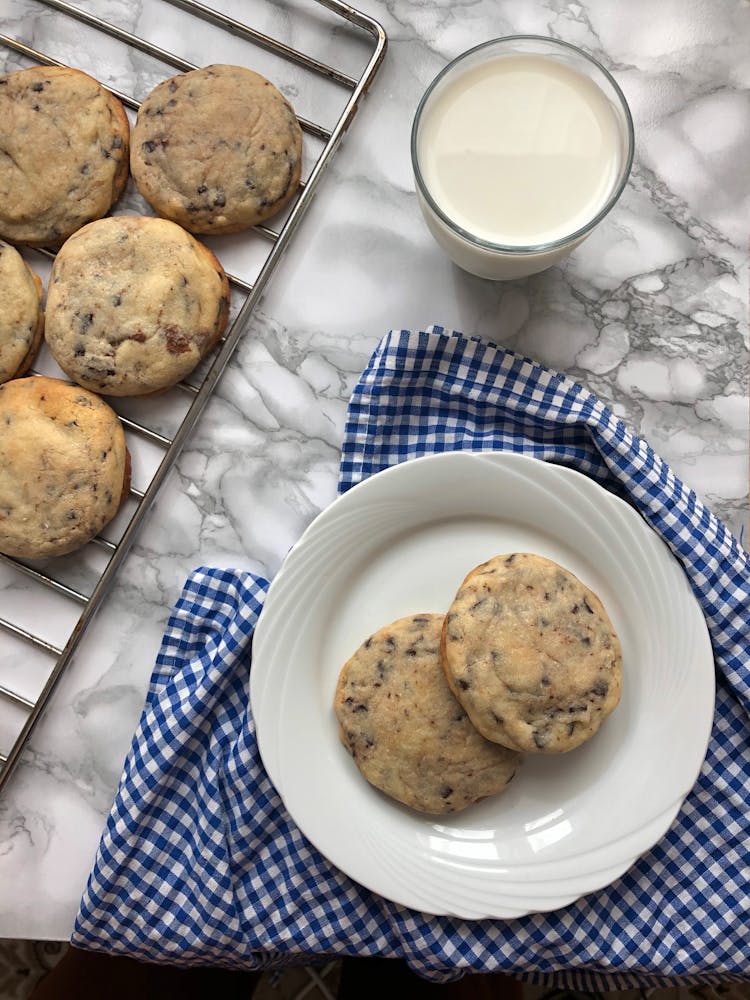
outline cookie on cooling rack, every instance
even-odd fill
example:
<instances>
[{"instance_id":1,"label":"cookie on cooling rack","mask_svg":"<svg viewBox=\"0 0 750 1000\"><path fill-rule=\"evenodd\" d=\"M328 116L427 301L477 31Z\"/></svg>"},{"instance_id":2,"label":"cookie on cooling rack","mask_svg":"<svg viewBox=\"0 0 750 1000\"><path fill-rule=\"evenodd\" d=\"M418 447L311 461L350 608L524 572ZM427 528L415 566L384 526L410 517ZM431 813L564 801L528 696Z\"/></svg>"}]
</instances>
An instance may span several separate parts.
<instances>
[{"instance_id":1,"label":"cookie on cooling rack","mask_svg":"<svg viewBox=\"0 0 750 1000\"><path fill-rule=\"evenodd\" d=\"M439 814L455 812L502 791L512 778L519 763L519 755L481 737L448 687L440 662L439 651L443 615L424 613L400 619L371 635L343 667L337 685L334 704L340 737L365 779L385 794L420 812Z\"/></svg>"},{"instance_id":2,"label":"cookie on cooling rack","mask_svg":"<svg viewBox=\"0 0 750 1000\"><path fill-rule=\"evenodd\" d=\"M0 236L12 243L55 248L83 225L106 214L123 192L128 176L130 126L122 103L88 74L71 68L39 66L0 75L0 149L6 155L0 155Z\"/></svg>"},{"instance_id":3,"label":"cookie on cooling rack","mask_svg":"<svg viewBox=\"0 0 750 1000\"><path fill-rule=\"evenodd\" d=\"M229 309L229 284L225 273L216 256L181 227L171 221L142 216L116 216L90 223L65 242L55 260L48 285L45 338L55 360L72 380L93 391L112 396L141 396L163 391L187 376L217 343L226 326Z\"/></svg>"},{"instance_id":4,"label":"cookie on cooling rack","mask_svg":"<svg viewBox=\"0 0 750 1000\"><path fill-rule=\"evenodd\" d=\"M141 104L133 132L131 171L138 190L158 214L202 235L243 231L271 217L285 207L297 191L300 179L303 135L292 107L272 84L257 73L243 67L217 64L176 76L157 85Z\"/></svg>"},{"instance_id":5,"label":"cookie on cooling rack","mask_svg":"<svg viewBox=\"0 0 750 1000\"><path fill-rule=\"evenodd\" d=\"M130 459L121 422L112 409L97 395L60 380L41 376L17 379L0 385L0 552L23 560L63 555L82 546L111 522L130 488Z\"/></svg>"},{"instance_id":6,"label":"cookie on cooling rack","mask_svg":"<svg viewBox=\"0 0 750 1000\"><path fill-rule=\"evenodd\" d=\"M41 279L33 272L15 248L0 240L0 384L25 373L33 361L41 342L44 323L44 313L42 307L42 296L43 292Z\"/></svg>"},{"instance_id":7,"label":"cookie on cooling rack","mask_svg":"<svg viewBox=\"0 0 750 1000\"><path fill-rule=\"evenodd\" d=\"M521 752L556 753L571 750L591 738L618 704L621 691L622 660L619 639L599 598L570 572L549 559L526 553L510 553L497 556L473 569L463 581L447 613L442 631L441 656L448 683L474 724L486 738Z\"/></svg>"}]
</instances>

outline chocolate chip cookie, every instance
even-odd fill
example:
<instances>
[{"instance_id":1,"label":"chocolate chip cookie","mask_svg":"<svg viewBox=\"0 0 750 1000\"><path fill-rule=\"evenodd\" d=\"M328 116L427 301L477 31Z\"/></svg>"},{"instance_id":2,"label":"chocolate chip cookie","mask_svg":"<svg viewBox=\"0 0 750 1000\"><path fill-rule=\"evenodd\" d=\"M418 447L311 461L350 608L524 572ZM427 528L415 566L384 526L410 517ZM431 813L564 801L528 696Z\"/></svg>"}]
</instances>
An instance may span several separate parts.
<instances>
[{"instance_id":1,"label":"chocolate chip cookie","mask_svg":"<svg viewBox=\"0 0 750 1000\"><path fill-rule=\"evenodd\" d=\"M57 379L39 376L16 379L0 386L0 552L24 560L62 555L79 548L100 532L117 512L130 487L130 461L122 425L113 410L97 395Z\"/></svg>"},{"instance_id":2,"label":"chocolate chip cookie","mask_svg":"<svg viewBox=\"0 0 750 1000\"><path fill-rule=\"evenodd\" d=\"M179 223L193 233L208 234L230 233L245 230L281 211L291 199L299 186L302 154L302 132L292 107L268 80L244 67L217 64L176 76L157 85L141 104L133 132L131 171L138 190L159 215Z\"/></svg>"},{"instance_id":3,"label":"chocolate chip cookie","mask_svg":"<svg viewBox=\"0 0 750 1000\"><path fill-rule=\"evenodd\" d=\"M556 753L571 750L591 738L618 703L621 692L622 659L619 639L599 598L574 575L552 561L533 554L511 553L497 556L473 569L463 581L445 618L441 642L441 657L448 683L475 726L486 738L521 752Z\"/></svg>"},{"instance_id":4,"label":"chocolate chip cookie","mask_svg":"<svg viewBox=\"0 0 750 1000\"><path fill-rule=\"evenodd\" d=\"M93 391L112 396L139 396L163 391L184 378L215 345L226 326L229 308L229 282L216 256L181 227L167 220L138 216L119 216L95 221L68 239L57 255L48 286L45 337L51 353L64 372L75 382Z\"/></svg>"},{"instance_id":5,"label":"chocolate chip cookie","mask_svg":"<svg viewBox=\"0 0 750 1000\"><path fill-rule=\"evenodd\" d=\"M43 292L41 279L30 268L15 248L0 240L0 383L24 375L33 361L41 342L44 323L44 314L41 301Z\"/></svg>"},{"instance_id":6,"label":"chocolate chip cookie","mask_svg":"<svg viewBox=\"0 0 750 1000\"><path fill-rule=\"evenodd\" d=\"M345 664L339 676L334 703L341 741L351 754L365 779L385 794L420 812L439 814L455 812L505 789L519 764L519 755L483 738L472 725L460 704L452 695L440 664L439 651L443 615L425 613L402 618L372 634Z\"/></svg>"},{"instance_id":7,"label":"chocolate chip cookie","mask_svg":"<svg viewBox=\"0 0 750 1000\"><path fill-rule=\"evenodd\" d=\"M39 66L0 75L0 236L12 243L55 248L83 225L106 214L123 192L128 176L130 126L122 103L88 74L67 67Z\"/></svg>"}]
</instances>

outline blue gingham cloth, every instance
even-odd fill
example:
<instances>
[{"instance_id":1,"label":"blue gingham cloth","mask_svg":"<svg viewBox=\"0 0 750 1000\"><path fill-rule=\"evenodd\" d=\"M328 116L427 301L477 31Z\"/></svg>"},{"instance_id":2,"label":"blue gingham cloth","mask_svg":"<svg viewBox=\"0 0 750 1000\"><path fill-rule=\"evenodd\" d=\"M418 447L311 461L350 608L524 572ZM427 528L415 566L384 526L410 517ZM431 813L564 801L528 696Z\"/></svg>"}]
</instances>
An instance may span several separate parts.
<instances>
[{"instance_id":1,"label":"blue gingham cloth","mask_svg":"<svg viewBox=\"0 0 750 1000\"><path fill-rule=\"evenodd\" d=\"M613 885L558 911L507 921L436 918L395 905L352 882L308 844L286 812L259 759L248 698L251 639L268 584L243 572L200 568L189 579L168 623L147 699L81 905L72 940L79 947L117 952L152 961L257 968L345 955L399 956L426 979L449 980L469 971L508 971L533 981L553 972L561 984L590 990L748 977L750 966L750 576L748 553L642 439L637 438L592 394L569 379L482 341L433 328L423 332L393 331L382 340L352 395L346 427L340 481L341 492L386 466L428 453L458 449L506 449L573 467L629 500L664 539L683 565L708 621L717 670L716 716L709 747L698 781L666 836Z\"/></svg>"}]
</instances>

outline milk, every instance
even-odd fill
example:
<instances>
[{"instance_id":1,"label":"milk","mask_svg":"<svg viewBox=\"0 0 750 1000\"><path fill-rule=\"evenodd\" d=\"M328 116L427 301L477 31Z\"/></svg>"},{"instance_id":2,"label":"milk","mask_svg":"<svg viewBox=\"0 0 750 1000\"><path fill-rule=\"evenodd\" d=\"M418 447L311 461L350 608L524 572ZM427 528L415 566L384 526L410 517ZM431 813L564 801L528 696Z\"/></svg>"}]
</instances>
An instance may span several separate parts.
<instances>
[{"instance_id":1,"label":"milk","mask_svg":"<svg viewBox=\"0 0 750 1000\"><path fill-rule=\"evenodd\" d=\"M536 36L509 36L480 45L454 60L431 84L417 111L412 132L412 155L418 200L428 227L444 250L460 267L486 278L505 279L536 273L562 260L614 206L627 180L633 156L633 124L624 96L608 72L582 50L558 40Z\"/></svg>"},{"instance_id":2,"label":"milk","mask_svg":"<svg viewBox=\"0 0 750 1000\"><path fill-rule=\"evenodd\" d=\"M424 180L436 204L459 227L487 242L512 246L540 245L563 239L587 224L605 204L618 176L622 155L620 133L612 106L599 87L583 74L561 62L534 55L502 56L471 68L449 81L424 111L419 138L419 156Z\"/></svg>"}]
</instances>

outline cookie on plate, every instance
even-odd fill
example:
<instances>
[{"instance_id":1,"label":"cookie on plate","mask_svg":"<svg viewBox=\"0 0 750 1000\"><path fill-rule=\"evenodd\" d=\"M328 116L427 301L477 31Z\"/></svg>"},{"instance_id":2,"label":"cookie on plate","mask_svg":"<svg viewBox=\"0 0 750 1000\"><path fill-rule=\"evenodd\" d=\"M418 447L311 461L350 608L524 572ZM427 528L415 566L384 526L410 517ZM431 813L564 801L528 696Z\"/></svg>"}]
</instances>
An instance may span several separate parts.
<instances>
[{"instance_id":1,"label":"cookie on plate","mask_svg":"<svg viewBox=\"0 0 750 1000\"><path fill-rule=\"evenodd\" d=\"M117 216L92 222L68 239L57 255L49 279L44 337L55 360L71 379L92 391L113 396L140 396L163 391L187 376L217 343L226 326L229 309L229 284L223 268L212 252L179 226L167 220L141 216Z\"/></svg>"},{"instance_id":2,"label":"cookie on plate","mask_svg":"<svg viewBox=\"0 0 750 1000\"><path fill-rule=\"evenodd\" d=\"M0 552L24 560L67 554L84 545L105 527L117 512L130 487L130 460L121 423L112 409L97 395L60 380L41 376L16 379L0 387Z\"/></svg>"},{"instance_id":3,"label":"cookie on plate","mask_svg":"<svg viewBox=\"0 0 750 1000\"><path fill-rule=\"evenodd\" d=\"M472 725L458 701L452 696L440 664L439 651L443 615L424 613L399 619L370 636L346 663L339 676L334 703L340 737L365 779L385 794L420 812L439 814L455 812L505 789L519 764L519 755L483 738Z\"/></svg>"},{"instance_id":4,"label":"cookie on plate","mask_svg":"<svg viewBox=\"0 0 750 1000\"><path fill-rule=\"evenodd\" d=\"M130 125L121 102L87 73L65 67L39 66L0 75L0 149L6 155L0 155L0 236L12 243L55 248L84 224L105 215L121 195L128 178Z\"/></svg>"},{"instance_id":5,"label":"cookie on plate","mask_svg":"<svg viewBox=\"0 0 750 1000\"><path fill-rule=\"evenodd\" d=\"M591 738L618 703L621 691L622 660L619 639L599 598L571 573L549 559L526 553L510 553L497 556L473 569L464 579L446 615L441 642L441 657L448 683L474 724L486 738L521 752L556 753L571 750Z\"/></svg>"},{"instance_id":6,"label":"cookie on plate","mask_svg":"<svg viewBox=\"0 0 750 1000\"><path fill-rule=\"evenodd\" d=\"M0 384L23 375L33 362L41 342L44 324L44 313L42 307L43 288L41 280L30 268L15 248L0 240Z\"/></svg>"},{"instance_id":7,"label":"cookie on plate","mask_svg":"<svg viewBox=\"0 0 750 1000\"><path fill-rule=\"evenodd\" d=\"M133 131L131 171L138 190L159 215L177 222L193 233L214 234L238 232L249 228L279 212L293 198L300 181L303 135L292 107L275 87L262 76L244 67L217 64L172 77L157 85L141 104Z\"/></svg>"}]
</instances>

